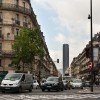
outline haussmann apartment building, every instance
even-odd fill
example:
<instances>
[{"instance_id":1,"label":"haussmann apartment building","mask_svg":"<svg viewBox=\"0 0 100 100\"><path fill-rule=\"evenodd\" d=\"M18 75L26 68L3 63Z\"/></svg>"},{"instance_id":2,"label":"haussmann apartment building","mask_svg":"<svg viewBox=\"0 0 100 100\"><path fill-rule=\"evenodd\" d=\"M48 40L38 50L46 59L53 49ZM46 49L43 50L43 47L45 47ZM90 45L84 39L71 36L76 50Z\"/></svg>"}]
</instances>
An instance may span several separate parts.
<instances>
[{"instance_id":1,"label":"haussmann apartment building","mask_svg":"<svg viewBox=\"0 0 100 100\"><path fill-rule=\"evenodd\" d=\"M40 28L40 26L37 21L36 16L34 13L34 12L31 6L30 0L0 0L0 73L5 72L5 73L8 72L16 71L17 69L10 67L9 66L10 62L11 64L12 59L14 59L15 55L12 50L12 45L14 42L16 38L16 35L19 34L20 29L23 27L27 28L31 28L35 27L35 26ZM32 71L34 75L36 75L40 72L38 71L41 70L41 76L43 77L48 76L52 74L53 75L57 75L58 73L57 69L54 63L49 54L48 49L46 44L45 39L43 35L43 32L41 32L41 38L43 39L44 43L44 48L46 56L44 58L42 66L38 68L38 66L36 65L34 65L33 71ZM30 71L31 70L26 67L26 71Z\"/></svg>"}]
</instances>

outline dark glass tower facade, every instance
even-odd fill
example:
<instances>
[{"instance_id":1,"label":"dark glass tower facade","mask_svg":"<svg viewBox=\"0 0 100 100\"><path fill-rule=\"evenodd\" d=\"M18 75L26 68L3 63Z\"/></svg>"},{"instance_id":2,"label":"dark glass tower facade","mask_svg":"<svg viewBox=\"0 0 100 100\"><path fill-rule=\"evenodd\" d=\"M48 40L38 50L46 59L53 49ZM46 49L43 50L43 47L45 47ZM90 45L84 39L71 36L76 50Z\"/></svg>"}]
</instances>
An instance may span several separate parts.
<instances>
[{"instance_id":1,"label":"dark glass tower facade","mask_svg":"<svg viewBox=\"0 0 100 100\"><path fill-rule=\"evenodd\" d=\"M66 70L69 66L69 45L67 44L63 44L63 75L64 75Z\"/></svg>"}]
</instances>

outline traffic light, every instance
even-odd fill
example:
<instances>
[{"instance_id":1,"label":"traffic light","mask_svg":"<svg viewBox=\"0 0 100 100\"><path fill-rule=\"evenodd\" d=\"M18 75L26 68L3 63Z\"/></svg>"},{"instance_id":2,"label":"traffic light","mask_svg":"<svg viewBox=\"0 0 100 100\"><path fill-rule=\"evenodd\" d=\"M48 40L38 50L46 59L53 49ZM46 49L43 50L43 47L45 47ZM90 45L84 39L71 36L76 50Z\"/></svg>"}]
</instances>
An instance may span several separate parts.
<instances>
[{"instance_id":1,"label":"traffic light","mask_svg":"<svg viewBox=\"0 0 100 100\"><path fill-rule=\"evenodd\" d=\"M59 63L59 59L57 59L57 63Z\"/></svg>"},{"instance_id":2,"label":"traffic light","mask_svg":"<svg viewBox=\"0 0 100 100\"><path fill-rule=\"evenodd\" d=\"M85 52L86 58L90 58L91 54L91 52L90 48L85 48Z\"/></svg>"}]
</instances>

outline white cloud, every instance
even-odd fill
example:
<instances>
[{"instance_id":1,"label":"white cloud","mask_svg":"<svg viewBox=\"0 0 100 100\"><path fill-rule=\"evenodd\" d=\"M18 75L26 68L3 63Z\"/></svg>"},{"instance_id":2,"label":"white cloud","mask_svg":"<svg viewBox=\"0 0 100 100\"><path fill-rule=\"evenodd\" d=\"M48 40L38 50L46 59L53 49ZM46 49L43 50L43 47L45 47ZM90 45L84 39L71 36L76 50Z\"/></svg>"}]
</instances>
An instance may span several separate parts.
<instances>
[{"instance_id":1,"label":"white cloud","mask_svg":"<svg viewBox=\"0 0 100 100\"><path fill-rule=\"evenodd\" d=\"M62 31L57 34L54 38L55 41L61 44L65 43L69 44L70 50L70 62L71 62L73 57L78 56L78 54L82 52L83 49L90 40L90 20L88 19L88 15L90 12L90 0L34 0L38 6L41 6L48 10L51 9L57 14L56 18L53 18L53 21L57 23L59 28L62 29L67 30L71 33L70 34L65 32L63 33ZM100 15L99 10L100 12L100 0L93 0L93 33L95 34L100 31ZM53 55L52 56L53 52L57 52L56 53L62 60L62 50L57 51L49 50L52 58L55 59L57 59L57 56ZM65 33L67 34L64 34Z\"/></svg>"},{"instance_id":2,"label":"white cloud","mask_svg":"<svg viewBox=\"0 0 100 100\"><path fill-rule=\"evenodd\" d=\"M55 37L55 40L62 44L66 42L66 39L64 35L60 33Z\"/></svg>"}]
</instances>

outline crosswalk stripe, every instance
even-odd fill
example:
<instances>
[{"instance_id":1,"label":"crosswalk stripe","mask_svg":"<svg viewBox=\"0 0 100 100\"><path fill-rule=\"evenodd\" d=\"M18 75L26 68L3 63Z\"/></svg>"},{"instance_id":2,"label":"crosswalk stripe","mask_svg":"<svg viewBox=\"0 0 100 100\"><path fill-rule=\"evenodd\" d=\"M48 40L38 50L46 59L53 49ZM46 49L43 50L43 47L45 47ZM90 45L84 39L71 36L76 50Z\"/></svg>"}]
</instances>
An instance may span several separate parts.
<instances>
[{"instance_id":1,"label":"crosswalk stripe","mask_svg":"<svg viewBox=\"0 0 100 100\"><path fill-rule=\"evenodd\" d=\"M88 98L90 99L90 98L94 99L92 98L96 99L94 98L100 98L100 94L74 94L72 95L4 95L0 96L0 100L41 100L39 99L44 100L52 100L56 99L57 100L57 99L62 100L63 99L64 100L71 99L76 100Z\"/></svg>"}]
</instances>

